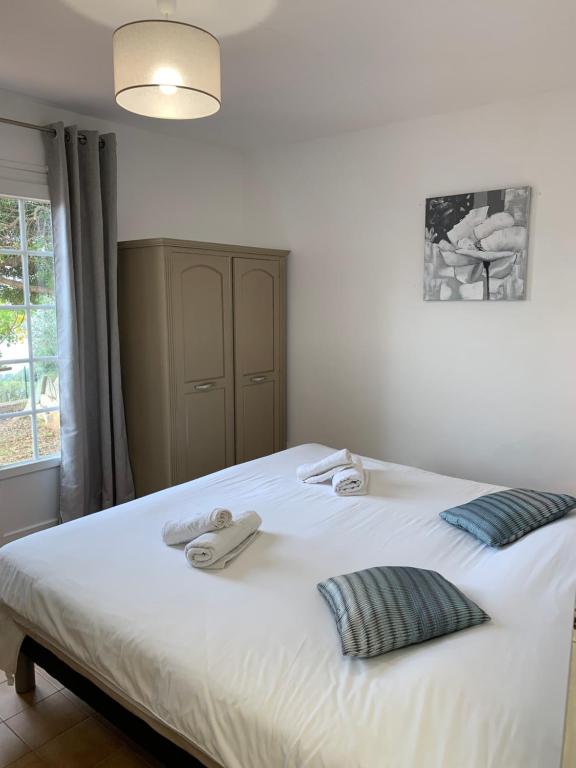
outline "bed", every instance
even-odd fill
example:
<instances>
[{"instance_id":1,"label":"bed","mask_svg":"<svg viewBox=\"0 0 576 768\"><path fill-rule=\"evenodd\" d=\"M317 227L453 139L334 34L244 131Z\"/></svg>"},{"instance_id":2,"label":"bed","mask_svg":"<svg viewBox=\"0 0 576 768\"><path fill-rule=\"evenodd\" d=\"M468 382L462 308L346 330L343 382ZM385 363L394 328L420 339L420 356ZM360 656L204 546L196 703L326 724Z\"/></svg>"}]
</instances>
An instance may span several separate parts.
<instances>
[{"instance_id":1,"label":"bed","mask_svg":"<svg viewBox=\"0 0 576 768\"><path fill-rule=\"evenodd\" d=\"M501 550L490 549L439 519L439 511L500 488L365 458L370 475L369 496L338 498L328 486L304 486L295 480L296 465L321 458L334 449L311 443L241 465L6 545L0 551L0 665L11 666L17 640L27 634L211 768L554 768L561 765L576 580L576 517L574 513ZM487 624L369 660L342 658L332 618L315 586L326 577L378 565L410 565L438 570L493 617ZM236 511L256 509L263 518L262 532L251 546L224 571L208 572L189 568L180 548L165 547L159 535L164 520L214 506L227 506Z\"/></svg>"}]
</instances>

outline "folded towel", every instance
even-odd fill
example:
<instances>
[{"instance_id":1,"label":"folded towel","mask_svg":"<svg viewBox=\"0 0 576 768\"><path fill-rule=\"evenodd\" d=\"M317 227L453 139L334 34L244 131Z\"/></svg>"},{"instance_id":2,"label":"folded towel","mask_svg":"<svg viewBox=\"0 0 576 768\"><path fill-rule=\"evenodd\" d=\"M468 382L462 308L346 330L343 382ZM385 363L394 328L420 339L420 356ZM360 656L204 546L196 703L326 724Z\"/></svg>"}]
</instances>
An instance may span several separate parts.
<instances>
[{"instance_id":1,"label":"folded towel","mask_svg":"<svg viewBox=\"0 0 576 768\"><path fill-rule=\"evenodd\" d=\"M338 471L332 478L332 486L335 493L340 496L363 495L367 493L367 474L363 467L361 460L357 459L353 465Z\"/></svg>"},{"instance_id":2,"label":"folded towel","mask_svg":"<svg viewBox=\"0 0 576 768\"><path fill-rule=\"evenodd\" d=\"M195 540L188 543L185 548L185 555L190 564L195 567L212 569L223 568L251 543L255 537L262 520L256 512L250 511L236 517L230 526L219 531L206 533Z\"/></svg>"},{"instance_id":3,"label":"folded towel","mask_svg":"<svg viewBox=\"0 0 576 768\"><path fill-rule=\"evenodd\" d=\"M303 464L297 468L297 479L306 483L320 483L330 479L340 470L353 465L352 455L348 449L342 449L315 463Z\"/></svg>"},{"instance_id":4,"label":"folded towel","mask_svg":"<svg viewBox=\"0 0 576 768\"><path fill-rule=\"evenodd\" d=\"M167 545L174 545L189 542L205 533L225 528L231 525L232 521L232 515L229 510L221 508L216 508L207 514L202 514L183 520L170 520L165 523L162 529L162 538Z\"/></svg>"},{"instance_id":5,"label":"folded towel","mask_svg":"<svg viewBox=\"0 0 576 768\"><path fill-rule=\"evenodd\" d=\"M255 538L259 535L260 531L256 530L231 550L214 562L206 563L193 562L191 558L196 555L188 556L189 562L195 567L205 570L216 570L223 569L245 549L250 545Z\"/></svg>"}]
</instances>

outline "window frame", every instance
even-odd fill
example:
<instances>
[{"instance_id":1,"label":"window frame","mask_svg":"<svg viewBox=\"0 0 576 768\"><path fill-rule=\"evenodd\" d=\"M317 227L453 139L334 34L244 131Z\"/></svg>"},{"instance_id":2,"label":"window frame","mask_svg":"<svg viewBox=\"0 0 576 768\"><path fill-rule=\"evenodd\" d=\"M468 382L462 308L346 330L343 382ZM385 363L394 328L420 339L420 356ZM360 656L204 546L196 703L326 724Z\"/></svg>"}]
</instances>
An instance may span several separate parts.
<instances>
[{"instance_id":1,"label":"window frame","mask_svg":"<svg viewBox=\"0 0 576 768\"><path fill-rule=\"evenodd\" d=\"M28 234L26 224L25 202L48 203L51 207L51 201L47 198L34 195L1 193L0 198L18 201L20 248L0 248L0 255L13 255L22 258L22 274L23 304L0 304L0 310L20 311L24 313L26 330L26 357L0 357L0 368L5 365L23 365L29 367L30 407L24 410L0 413L0 422L9 418L30 417L31 421L33 457L17 462L0 465L0 479L7 478L60 465L60 451L56 454L40 455L39 449L37 417L42 414L61 413L61 402L54 406L43 406L38 404L36 396L35 364L52 362L60 365L58 349L56 355L35 355L33 350L32 311L53 311L57 320L56 296L50 304L32 304L29 275L29 257L44 257L54 259L54 251L30 249L28 245Z\"/></svg>"}]
</instances>

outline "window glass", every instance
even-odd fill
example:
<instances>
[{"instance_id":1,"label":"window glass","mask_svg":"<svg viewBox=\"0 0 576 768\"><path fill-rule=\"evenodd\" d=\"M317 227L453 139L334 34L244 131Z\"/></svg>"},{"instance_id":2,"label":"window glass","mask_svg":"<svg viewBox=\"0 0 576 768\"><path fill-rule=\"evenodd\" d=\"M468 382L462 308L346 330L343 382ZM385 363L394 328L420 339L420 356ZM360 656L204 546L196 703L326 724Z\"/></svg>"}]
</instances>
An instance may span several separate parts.
<instances>
[{"instance_id":1,"label":"window glass","mask_svg":"<svg viewBox=\"0 0 576 768\"><path fill-rule=\"evenodd\" d=\"M5 249L19 249L21 246L20 231L20 209L18 200L11 198L0 198L0 248Z\"/></svg>"},{"instance_id":2,"label":"window glass","mask_svg":"<svg viewBox=\"0 0 576 768\"><path fill-rule=\"evenodd\" d=\"M37 424L38 446L38 452L39 456L43 457L57 456L60 452L60 415L58 411L50 411L52 412L41 413L36 416Z\"/></svg>"},{"instance_id":3,"label":"window glass","mask_svg":"<svg viewBox=\"0 0 576 768\"><path fill-rule=\"evenodd\" d=\"M29 284L30 294L30 303L40 305L48 304L52 305L55 303L54 286L54 262L52 254L28 254L28 261Z\"/></svg>"},{"instance_id":4,"label":"window glass","mask_svg":"<svg viewBox=\"0 0 576 768\"><path fill-rule=\"evenodd\" d=\"M33 460L35 457L34 452L32 430L32 416L13 416L0 419L0 456L4 465L8 465Z\"/></svg>"},{"instance_id":5,"label":"window glass","mask_svg":"<svg viewBox=\"0 0 576 768\"><path fill-rule=\"evenodd\" d=\"M51 214L49 202L0 196L0 468L24 462L29 462L58 455L60 448L60 425L57 328L55 300L55 280Z\"/></svg>"},{"instance_id":6,"label":"window glass","mask_svg":"<svg viewBox=\"0 0 576 768\"><path fill-rule=\"evenodd\" d=\"M29 357L28 341L26 321L26 313L24 309L19 309L15 310L2 308L0 311L0 363L5 359L24 359Z\"/></svg>"},{"instance_id":7,"label":"window glass","mask_svg":"<svg viewBox=\"0 0 576 768\"><path fill-rule=\"evenodd\" d=\"M38 407L49 408L58 407L59 403L59 392L58 365L56 361L34 361L34 382L35 402Z\"/></svg>"},{"instance_id":8,"label":"window glass","mask_svg":"<svg viewBox=\"0 0 576 768\"><path fill-rule=\"evenodd\" d=\"M57 356L57 338L56 313L54 309L30 309L31 322L32 350L35 357Z\"/></svg>"},{"instance_id":9,"label":"window glass","mask_svg":"<svg viewBox=\"0 0 576 768\"><path fill-rule=\"evenodd\" d=\"M27 363L3 364L0 361L0 414L7 413L11 413L30 409L31 405L30 400L31 396L30 375L29 365Z\"/></svg>"},{"instance_id":10,"label":"window glass","mask_svg":"<svg viewBox=\"0 0 576 768\"><path fill-rule=\"evenodd\" d=\"M20 254L4 253L0 253L0 305L23 305L25 301L23 273L23 259Z\"/></svg>"},{"instance_id":11,"label":"window glass","mask_svg":"<svg viewBox=\"0 0 576 768\"><path fill-rule=\"evenodd\" d=\"M28 250L52 251L52 228L50 204L45 202L35 201L24 201L26 236L27 246Z\"/></svg>"}]
</instances>

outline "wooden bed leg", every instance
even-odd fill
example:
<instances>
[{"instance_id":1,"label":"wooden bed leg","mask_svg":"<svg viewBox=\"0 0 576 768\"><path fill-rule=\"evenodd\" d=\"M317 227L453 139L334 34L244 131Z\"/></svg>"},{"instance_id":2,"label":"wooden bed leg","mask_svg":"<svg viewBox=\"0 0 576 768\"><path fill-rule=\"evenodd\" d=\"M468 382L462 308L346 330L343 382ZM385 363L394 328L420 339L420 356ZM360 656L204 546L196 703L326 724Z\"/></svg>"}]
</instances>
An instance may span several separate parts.
<instances>
[{"instance_id":1,"label":"wooden bed leg","mask_svg":"<svg viewBox=\"0 0 576 768\"><path fill-rule=\"evenodd\" d=\"M15 689L18 694L23 694L33 690L36 686L35 677L35 666L33 661L26 655L22 652L19 653L15 678Z\"/></svg>"}]
</instances>

